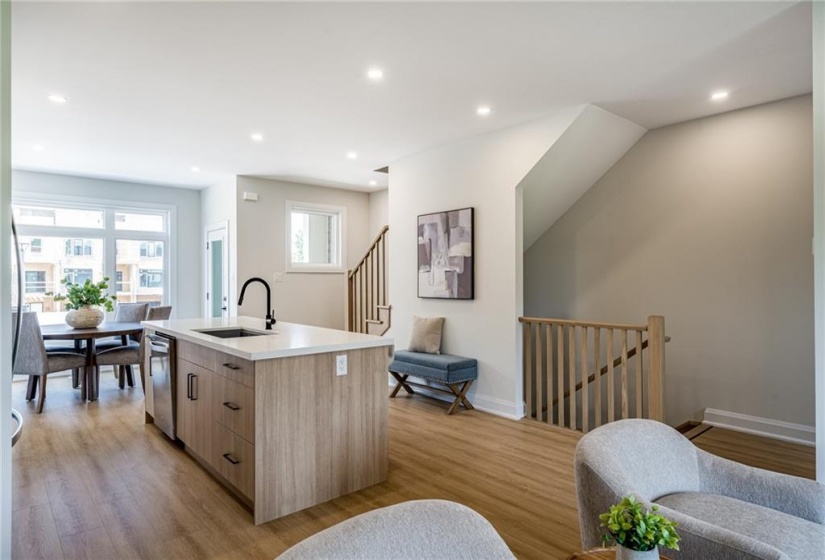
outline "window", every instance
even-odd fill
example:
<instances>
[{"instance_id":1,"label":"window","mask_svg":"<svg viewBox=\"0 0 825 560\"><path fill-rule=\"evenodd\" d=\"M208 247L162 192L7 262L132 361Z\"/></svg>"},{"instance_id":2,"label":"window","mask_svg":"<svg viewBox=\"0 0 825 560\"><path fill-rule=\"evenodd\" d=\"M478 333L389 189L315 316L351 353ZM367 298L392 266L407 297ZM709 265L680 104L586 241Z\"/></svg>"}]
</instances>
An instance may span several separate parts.
<instances>
[{"instance_id":1,"label":"window","mask_svg":"<svg viewBox=\"0 0 825 560\"><path fill-rule=\"evenodd\" d=\"M345 259L344 254L345 209L341 207L287 201L286 208L287 272L343 272Z\"/></svg>"},{"instance_id":2,"label":"window","mask_svg":"<svg viewBox=\"0 0 825 560\"><path fill-rule=\"evenodd\" d=\"M152 270L142 269L139 271L140 285L141 288L161 288L163 285L163 270Z\"/></svg>"},{"instance_id":3,"label":"window","mask_svg":"<svg viewBox=\"0 0 825 560\"><path fill-rule=\"evenodd\" d=\"M25 281L23 289L25 305L31 307L38 303L45 312L65 311L65 303L57 302L45 293L64 293L65 289L59 282L65 278L74 283L83 283L87 278L96 283L106 277L111 278L109 292L123 302L143 302L160 305L170 304L169 279L170 238L173 227L173 210L156 207L125 207L109 206L92 200L86 201L55 200L40 196L31 201L14 200L12 206L19 234Z\"/></svg>"},{"instance_id":4,"label":"window","mask_svg":"<svg viewBox=\"0 0 825 560\"><path fill-rule=\"evenodd\" d=\"M68 268L64 270L64 278L69 282L75 284L83 284L87 280L93 280L93 270L89 268L80 269Z\"/></svg>"},{"instance_id":5,"label":"window","mask_svg":"<svg viewBox=\"0 0 825 560\"><path fill-rule=\"evenodd\" d=\"M25 293L46 293L46 272L43 270L34 271L28 270L25 273Z\"/></svg>"}]
</instances>

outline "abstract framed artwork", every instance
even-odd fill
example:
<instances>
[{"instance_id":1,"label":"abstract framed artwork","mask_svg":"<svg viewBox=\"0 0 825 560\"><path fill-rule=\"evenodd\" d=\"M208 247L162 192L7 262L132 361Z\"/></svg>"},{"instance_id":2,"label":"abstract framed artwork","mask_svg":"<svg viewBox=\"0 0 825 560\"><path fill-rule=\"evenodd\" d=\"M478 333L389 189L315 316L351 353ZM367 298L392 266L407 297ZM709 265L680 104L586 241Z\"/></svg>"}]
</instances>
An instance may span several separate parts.
<instances>
[{"instance_id":1,"label":"abstract framed artwork","mask_svg":"<svg viewBox=\"0 0 825 560\"><path fill-rule=\"evenodd\" d=\"M418 298L456 299L470 300L474 298L474 212L473 207L418 216Z\"/></svg>"}]
</instances>

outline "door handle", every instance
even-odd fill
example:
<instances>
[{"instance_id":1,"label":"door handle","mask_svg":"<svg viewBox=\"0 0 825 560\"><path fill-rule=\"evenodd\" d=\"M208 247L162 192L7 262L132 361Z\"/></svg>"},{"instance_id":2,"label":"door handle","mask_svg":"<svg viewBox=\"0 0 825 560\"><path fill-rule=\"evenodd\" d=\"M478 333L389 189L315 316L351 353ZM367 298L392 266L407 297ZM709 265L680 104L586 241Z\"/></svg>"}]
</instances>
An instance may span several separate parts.
<instances>
[{"instance_id":1,"label":"door handle","mask_svg":"<svg viewBox=\"0 0 825 560\"><path fill-rule=\"evenodd\" d=\"M241 369L241 367L237 365L229 363L223 363L222 366L231 370L237 370Z\"/></svg>"},{"instance_id":2,"label":"door handle","mask_svg":"<svg viewBox=\"0 0 825 560\"><path fill-rule=\"evenodd\" d=\"M192 379L194 376L194 374L190 373L188 374L187 375L187 399L191 400L192 398Z\"/></svg>"},{"instance_id":3,"label":"door handle","mask_svg":"<svg viewBox=\"0 0 825 560\"><path fill-rule=\"evenodd\" d=\"M224 401L223 406L233 411L237 411L240 410L240 407L230 402L225 402Z\"/></svg>"},{"instance_id":4,"label":"door handle","mask_svg":"<svg viewBox=\"0 0 825 560\"><path fill-rule=\"evenodd\" d=\"M221 307L222 312L223 311L225 311L228 309L226 308L228 307L225 306Z\"/></svg>"},{"instance_id":5,"label":"door handle","mask_svg":"<svg viewBox=\"0 0 825 560\"><path fill-rule=\"evenodd\" d=\"M232 457L230 453L226 453L222 455L224 459L225 459L231 463L231 464L236 465L240 463L240 461L236 460Z\"/></svg>"}]
</instances>

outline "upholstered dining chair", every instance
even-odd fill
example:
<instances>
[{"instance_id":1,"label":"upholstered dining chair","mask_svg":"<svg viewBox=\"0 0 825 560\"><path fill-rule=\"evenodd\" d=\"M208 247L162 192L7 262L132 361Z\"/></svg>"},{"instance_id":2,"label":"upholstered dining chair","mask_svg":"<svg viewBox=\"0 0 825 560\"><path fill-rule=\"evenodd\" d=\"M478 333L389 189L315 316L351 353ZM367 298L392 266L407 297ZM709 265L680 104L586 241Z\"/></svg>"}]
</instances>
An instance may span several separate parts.
<instances>
[{"instance_id":1,"label":"upholstered dining chair","mask_svg":"<svg viewBox=\"0 0 825 560\"><path fill-rule=\"evenodd\" d=\"M27 402L33 400L36 393L38 397L36 411L39 415L42 412L46 395L46 383L48 374L68 370L85 368L86 364L86 355L64 352L57 352L47 353L36 312L24 312L22 318L17 357L13 374L29 375L29 380L26 397Z\"/></svg>"},{"instance_id":2,"label":"upholstered dining chair","mask_svg":"<svg viewBox=\"0 0 825 560\"><path fill-rule=\"evenodd\" d=\"M144 346L142 337L138 337L138 341L127 339L124 344L122 343L114 347L108 347L96 353L96 368L108 365L115 367L120 387L122 390L128 382L129 387L134 387L134 378L132 366L136 364L143 364ZM171 316L172 306L160 306L156 307L147 307L145 320L165 320ZM141 368L141 384L145 391L145 381L144 374ZM96 375L100 374L98 369ZM144 320L143 316L140 320Z\"/></svg>"}]
</instances>

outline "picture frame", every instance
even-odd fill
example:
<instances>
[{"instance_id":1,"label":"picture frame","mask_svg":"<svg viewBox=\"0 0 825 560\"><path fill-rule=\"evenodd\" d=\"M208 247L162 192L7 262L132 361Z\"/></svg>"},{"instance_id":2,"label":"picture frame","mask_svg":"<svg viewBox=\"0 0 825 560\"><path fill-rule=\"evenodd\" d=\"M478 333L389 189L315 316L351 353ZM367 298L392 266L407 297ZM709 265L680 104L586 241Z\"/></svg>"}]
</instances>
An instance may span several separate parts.
<instances>
[{"instance_id":1,"label":"picture frame","mask_svg":"<svg viewBox=\"0 0 825 560\"><path fill-rule=\"evenodd\" d=\"M458 209L419 215L417 222L417 253L418 298L443 299L474 300L474 207Z\"/></svg>"}]
</instances>

